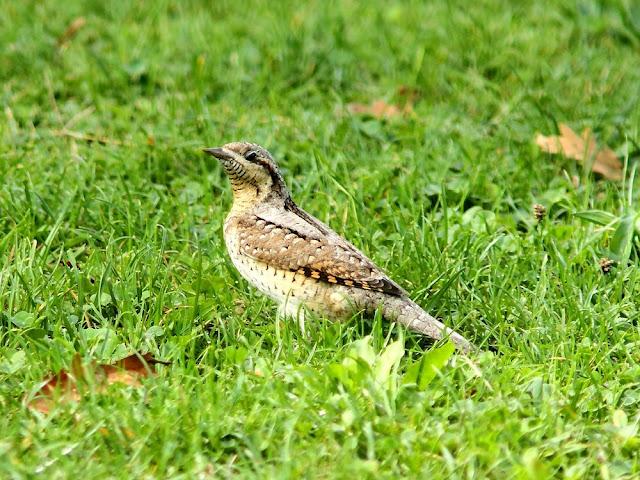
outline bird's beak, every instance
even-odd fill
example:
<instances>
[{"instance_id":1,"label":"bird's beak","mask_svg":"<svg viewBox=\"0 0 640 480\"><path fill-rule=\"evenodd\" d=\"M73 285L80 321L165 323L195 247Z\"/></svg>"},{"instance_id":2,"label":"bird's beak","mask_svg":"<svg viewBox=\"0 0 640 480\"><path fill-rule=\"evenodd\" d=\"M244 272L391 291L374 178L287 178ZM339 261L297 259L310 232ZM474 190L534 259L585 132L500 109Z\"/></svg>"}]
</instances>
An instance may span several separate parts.
<instances>
[{"instance_id":1,"label":"bird's beak","mask_svg":"<svg viewBox=\"0 0 640 480\"><path fill-rule=\"evenodd\" d=\"M230 151L223 148L206 148L202 151L213 156L220 160L225 161L233 160L234 158L233 154Z\"/></svg>"}]
</instances>

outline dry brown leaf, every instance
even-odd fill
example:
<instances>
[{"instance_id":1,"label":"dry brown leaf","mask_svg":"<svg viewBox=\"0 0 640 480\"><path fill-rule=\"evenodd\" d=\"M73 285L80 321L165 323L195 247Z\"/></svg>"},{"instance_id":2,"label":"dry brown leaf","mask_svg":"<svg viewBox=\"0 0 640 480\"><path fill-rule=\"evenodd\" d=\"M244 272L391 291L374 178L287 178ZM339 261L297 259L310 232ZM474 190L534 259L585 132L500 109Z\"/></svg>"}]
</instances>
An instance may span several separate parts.
<instances>
[{"instance_id":1,"label":"dry brown leaf","mask_svg":"<svg viewBox=\"0 0 640 480\"><path fill-rule=\"evenodd\" d=\"M58 38L57 42L58 48L63 46L72 39L73 39L80 29L84 27L86 23L85 17L78 17L72 21L62 35Z\"/></svg>"},{"instance_id":2,"label":"dry brown leaf","mask_svg":"<svg viewBox=\"0 0 640 480\"><path fill-rule=\"evenodd\" d=\"M155 359L149 353L141 356L135 354L118 361L114 364L98 364L94 362L84 366L79 355L74 356L71 366L70 371L63 370L46 380L44 384L36 394L34 399L28 402L28 408L47 414L58 404L78 401L89 390L96 392L103 392L110 384L119 383L136 387L141 385L140 379L155 373L155 364L169 364Z\"/></svg>"},{"instance_id":3,"label":"dry brown leaf","mask_svg":"<svg viewBox=\"0 0 640 480\"><path fill-rule=\"evenodd\" d=\"M351 114L370 115L378 119L386 118L387 119L393 118L412 111L412 107L410 103L407 103L403 109L398 106L393 104L389 104L383 100L377 100L368 105L360 103L351 103L346 106Z\"/></svg>"},{"instance_id":4,"label":"dry brown leaf","mask_svg":"<svg viewBox=\"0 0 640 480\"><path fill-rule=\"evenodd\" d=\"M536 143L542 151L553 154L561 154L567 158L573 159L591 166L592 171L601 175L610 180L621 180L623 176L623 167L622 163L611 149L606 146L599 150L590 129L586 128L579 137L570 127L565 124L559 124L560 135L556 136L545 136L541 134L537 134L536 139Z\"/></svg>"}]
</instances>

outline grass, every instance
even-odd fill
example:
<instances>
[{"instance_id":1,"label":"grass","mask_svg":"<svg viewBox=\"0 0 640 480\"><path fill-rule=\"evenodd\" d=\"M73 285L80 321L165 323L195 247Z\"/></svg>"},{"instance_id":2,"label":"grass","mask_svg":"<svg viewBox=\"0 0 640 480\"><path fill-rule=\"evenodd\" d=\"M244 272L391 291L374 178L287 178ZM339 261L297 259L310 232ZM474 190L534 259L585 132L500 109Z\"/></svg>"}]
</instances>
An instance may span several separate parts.
<instances>
[{"instance_id":1,"label":"grass","mask_svg":"<svg viewBox=\"0 0 640 480\"><path fill-rule=\"evenodd\" d=\"M0 358L0 476L4 478L67 478L80 474L90 478L322 477L525 478L636 478L639 474L640 339L638 302L640 278L635 247L629 265L618 264L608 276L601 273L597 260L606 254L613 233L577 218L573 213L593 207L619 215L627 197L622 184L592 178L573 162L539 153L533 141L536 132L553 133L561 121L578 131L587 126L634 165L640 141L640 71L635 60L640 50L640 10L631 2L480 2L214 2L1 2L0 18ZM199 148L246 138L268 147L279 160L296 201L366 251L421 304L472 339L483 351L468 357L456 355L424 389L402 383L414 363L433 349L427 342L394 326L359 317L339 326L317 318L304 336L294 324L276 320L276 307L248 287L231 266L224 249L220 227L232 198L221 168ZM61 407L47 417L28 411L22 401L49 372L68 367L76 351L86 359L112 361L134 351L149 352L172 362L140 389L116 388ZM376 382L364 360L354 371L346 359L368 334L378 363L385 348L398 340L405 348L384 382ZM387 121L347 114L347 103L382 100L403 105L402 86L419 92L411 113ZM81 15L87 24L60 44L62 33ZM530 211L534 202L547 206L548 217L538 225Z\"/></svg>"}]
</instances>

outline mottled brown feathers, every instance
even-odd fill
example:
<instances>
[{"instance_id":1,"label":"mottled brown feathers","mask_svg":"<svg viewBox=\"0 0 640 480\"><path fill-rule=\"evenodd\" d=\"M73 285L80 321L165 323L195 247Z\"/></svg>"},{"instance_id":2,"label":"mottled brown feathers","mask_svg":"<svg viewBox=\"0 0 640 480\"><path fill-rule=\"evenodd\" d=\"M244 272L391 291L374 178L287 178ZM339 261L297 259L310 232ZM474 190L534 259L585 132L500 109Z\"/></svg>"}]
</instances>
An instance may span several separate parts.
<instances>
[{"instance_id":1,"label":"mottled brown feathers","mask_svg":"<svg viewBox=\"0 0 640 480\"><path fill-rule=\"evenodd\" d=\"M233 142L217 148L209 148L204 151L218 159L229 176L233 187L234 202L224 224L224 238L232 262L242 276L261 292L278 302L281 312L297 319L304 326L305 310L337 320L349 319L355 309L372 312L381 307L384 318L399 322L411 329L436 339L450 337L460 349L468 351L472 348L467 340L438 321L414 303L400 287L391 280L360 251L322 222L298 207L291 198L275 161L265 149L253 143Z\"/></svg>"},{"instance_id":2,"label":"mottled brown feathers","mask_svg":"<svg viewBox=\"0 0 640 480\"><path fill-rule=\"evenodd\" d=\"M369 260L346 241L333 241L325 236L311 237L292 228L283 226L254 215L247 215L240 218L237 223L240 253L279 269L295 272L323 282L382 292L394 295L402 295L405 293Z\"/></svg>"}]
</instances>

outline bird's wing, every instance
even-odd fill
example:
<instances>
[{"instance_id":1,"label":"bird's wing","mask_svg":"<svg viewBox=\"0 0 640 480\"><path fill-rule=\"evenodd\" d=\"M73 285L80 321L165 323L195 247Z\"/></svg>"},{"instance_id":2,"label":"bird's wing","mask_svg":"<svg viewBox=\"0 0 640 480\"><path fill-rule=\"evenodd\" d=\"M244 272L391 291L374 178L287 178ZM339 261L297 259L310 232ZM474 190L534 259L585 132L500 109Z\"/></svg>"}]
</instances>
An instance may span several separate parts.
<instances>
[{"instance_id":1,"label":"bird's wing","mask_svg":"<svg viewBox=\"0 0 640 480\"><path fill-rule=\"evenodd\" d=\"M255 214L238 219L238 229L241 253L261 262L280 269L298 272L307 276L324 282L377 291L400 296L406 293L361 252L321 222L292 204L286 211L265 209Z\"/></svg>"}]
</instances>

